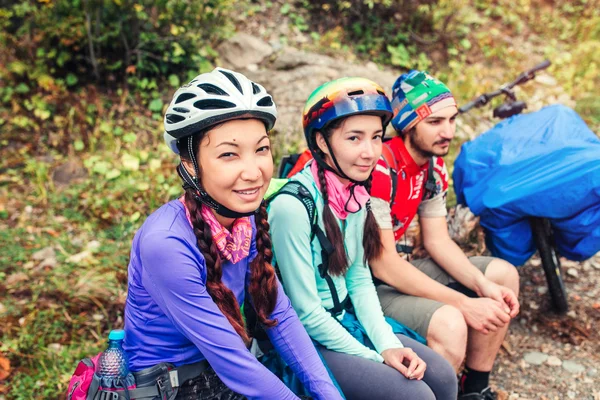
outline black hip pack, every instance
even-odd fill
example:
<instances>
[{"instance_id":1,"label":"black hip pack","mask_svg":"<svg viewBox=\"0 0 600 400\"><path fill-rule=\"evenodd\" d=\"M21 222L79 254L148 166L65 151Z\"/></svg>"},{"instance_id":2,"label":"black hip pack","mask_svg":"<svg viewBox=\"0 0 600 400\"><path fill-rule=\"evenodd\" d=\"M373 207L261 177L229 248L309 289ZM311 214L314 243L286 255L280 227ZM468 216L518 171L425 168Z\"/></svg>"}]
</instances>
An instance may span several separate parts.
<instances>
[{"instance_id":1,"label":"black hip pack","mask_svg":"<svg viewBox=\"0 0 600 400\"><path fill-rule=\"evenodd\" d=\"M130 391L130 399L150 399L171 400L175 398L178 392L179 387L185 382L197 377L209 368L208 362L204 360L197 363L176 367L172 364L163 362L151 367L133 373L136 383L136 389ZM119 400L123 400L122 396Z\"/></svg>"},{"instance_id":2,"label":"black hip pack","mask_svg":"<svg viewBox=\"0 0 600 400\"><path fill-rule=\"evenodd\" d=\"M163 400L173 400L177 396L179 388L185 382L197 377L210 368L208 362L204 360L197 363L176 367L170 363L161 363L134 373L135 385L130 387L116 390L112 389L105 389L100 386L100 380L94 372L100 353L94 357L84 359L80 361L70 381L66 400L152 400L156 399Z\"/></svg>"}]
</instances>

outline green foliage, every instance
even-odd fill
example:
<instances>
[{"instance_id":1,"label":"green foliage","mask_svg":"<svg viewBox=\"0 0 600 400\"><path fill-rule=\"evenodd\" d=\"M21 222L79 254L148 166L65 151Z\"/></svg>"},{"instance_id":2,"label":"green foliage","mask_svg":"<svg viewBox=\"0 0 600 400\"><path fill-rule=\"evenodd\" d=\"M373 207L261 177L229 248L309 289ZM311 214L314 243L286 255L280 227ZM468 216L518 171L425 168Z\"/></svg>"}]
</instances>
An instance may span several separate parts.
<instances>
[{"instance_id":1,"label":"green foliage","mask_svg":"<svg viewBox=\"0 0 600 400\"><path fill-rule=\"evenodd\" d=\"M146 215L181 193L181 187L174 169L176 159L159 138L136 135L114 122L111 117L98 124L94 139L98 152L83 152L77 155L84 162L81 166L87 173L85 177L64 187L54 186L51 172L70 159L52 151L39 157L25 149L15 154L6 151L0 161L0 241L5 248L0 257L0 353L10 357L13 371L10 377L7 398L24 399L54 399L62 396L78 359L99 352L110 329L122 326L122 316L127 284L126 274L131 240ZM50 245L56 252L56 265L41 268L40 261L32 258L33 253ZM129 114L124 119L136 119L135 124L142 128L152 121ZM11 196L20 206L16 211L14 201L5 204L8 194L20 192L19 196ZM91 241L96 241L100 244L90 248ZM17 167L5 168L15 162ZM20 187L28 187L25 194ZM129 142L123 140L130 135Z\"/></svg>"},{"instance_id":2,"label":"green foliage","mask_svg":"<svg viewBox=\"0 0 600 400\"><path fill-rule=\"evenodd\" d=\"M347 43L360 54L376 62L407 68L427 68L432 62L423 50L423 43L435 43L445 32L441 29L437 29L439 9L441 1L431 0L420 1L358 0L351 1L341 0L319 0L306 5L311 10L309 18L312 27L321 35L326 35L339 27L343 27L343 34L337 34L336 38L340 43L328 43L319 38L322 43L332 48L340 48ZM443 50L445 42L440 41L434 46Z\"/></svg>"},{"instance_id":3,"label":"green foliage","mask_svg":"<svg viewBox=\"0 0 600 400\"><path fill-rule=\"evenodd\" d=\"M152 1L142 0L134 2L129 0L74 0L40 1L28 0L0 8L0 26L4 27L0 43L15 47L14 61L8 68L13 74L35 80L42 74L48 74L68 86L92 79L102 82L111 82L127 78L128 83L136 85L144 79L159 78L208 69L215 53L210 49L213 44L233 31L232 13L244 8L244 3L229 0L184 2L173 0Z\"/></svg>"},{"instance_id":4,"label":"green foliage","mask_svg":"<svg viewBox=\"0 0 600 400\"><path fill-rule=\"evenodd\" d=\"M27 131L30 142L43 147L56 148L63 154L70 149L79 152L85 150L97 150L97 134L107 119L123 114L123 107L145 108L151 112L154 120L160 120L164 104L160 87L167 83L174 88L199 73L212 69L217 54L212 47L234 32L234 16L245 10L247 3L230 0L203 1L149 0L65 0L47 1L27 0L20 2L0 2L0 79L0 119L4 137L10 139L22 137L22 132ZM100 99L97 87L118 88L119 104L109 104ZM103 132L110 136L119 136L119 142L132 143L137 139L131 133L118 133L125 128L116 125L115 132Z\"/></svg>"}]
</instances>

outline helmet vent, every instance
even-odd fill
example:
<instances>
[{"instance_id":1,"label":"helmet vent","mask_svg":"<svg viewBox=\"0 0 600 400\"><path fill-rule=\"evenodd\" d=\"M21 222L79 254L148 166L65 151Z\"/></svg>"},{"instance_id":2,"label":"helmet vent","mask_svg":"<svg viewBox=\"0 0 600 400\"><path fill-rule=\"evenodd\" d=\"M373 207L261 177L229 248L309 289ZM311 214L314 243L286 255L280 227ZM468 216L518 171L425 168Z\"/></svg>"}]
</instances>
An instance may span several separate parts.
<instances>
[{"instance_id":1,"label":"helmet vent","mask_svg":"<svg viewBox=\"0 0 600 400\"><path fill-rule=\"evenodd\" d=\"M362 90L356 90L354 91L350 92L349 91L348 96L355 96L364 94L364 91Z\"/></svg>"},{"instance_id":2,"label":"helmet vent","mask_svg":"<svg viewBox=\"0 0 600 400\"><path fill-rule=\"evenodd\" d=\"M259 93L260 93L261 89L253 82L252 81L253 94L255 94L255 95Z\"/></svg>"},{"instance_id":3,"label":"helmet vent","mask_svg":"<svg viewBox=\"0 0 600 400\"><path fill-rule=\"evenodd\" d=\"M175 104L177 104L190 99L196 97L196 95L192 93L184 93L180 95L176 98Z\"/></svg>"},{"instance_id":4,"label":"helmet vent","mask_svg":"<svg viewBox=\"0 0 600 400\"><path fill-rule=\"evenodd\" d=\"M180 107L174 107L173 110L181 113L189 113L190 111L189 109Z\"/></svg>"},{"instance_id":5,"label":"helmet vent","mask_svg":"<svg viewBox=\"0 0 600 400\"><path fill-rule=\"evenodd\" d=\"M174 124L182 121L186 119L182 116L177 114L168 114L167 113L166 118L167 123L172 124Z\"/></svg>"},{"instance_id":6,"label":"helmet vent","mask_svg":"<svg viewBox=\"0 0 600 400\"><path fill-rule=\"evenodd\" d=\"M235 104L227 101L215 99L206 99L204 100L199 100L194 103L194 107L202 110L219 109L235 108L236 106Z\"/></svg>"},{"instance_id":7,"label":"helmet vent","mask_svg":"<svg viewBox=\"0 0 600 400\"><path fill-rule=\"evenodd\" d=\"M257 102L257 105L263 107L268 107L273 106L273 102L271 96L265 96Z\"/></svg>"},{"instance_id":8,"label":"helmet vent","mask_svg":"<svg viewBox=\"0 0 600 400\"><path fill-rule=\"evenodd\" d=\"M378 93L381 95L386 96L385 92L381 91L382 90L377 90L377 94Z\"/></svg>"},{"instance_id":9,"label":"helmet vent","mask_svg":"<svg viewBox=\"0 0 600 400\"><path fill-rule=\"evenodd\" d=\"M197 86L197 87L203 90L208 94L214 94L219 95L228 96L228 94L217 86L207 83L203 83L198 85Z\"/></svg>"},{"instance_id":10,"label":"helmet vent","mask_svg":"<svg viewBox=\"0 0 600 400\"><path fill-rule=\"evenodd\" d=\"M240 82L236 79L234 75L228 72L221 70L218 71L223 74L239 91L242 95L243 93L243 91Z\"/></svg>"}]
</instances>

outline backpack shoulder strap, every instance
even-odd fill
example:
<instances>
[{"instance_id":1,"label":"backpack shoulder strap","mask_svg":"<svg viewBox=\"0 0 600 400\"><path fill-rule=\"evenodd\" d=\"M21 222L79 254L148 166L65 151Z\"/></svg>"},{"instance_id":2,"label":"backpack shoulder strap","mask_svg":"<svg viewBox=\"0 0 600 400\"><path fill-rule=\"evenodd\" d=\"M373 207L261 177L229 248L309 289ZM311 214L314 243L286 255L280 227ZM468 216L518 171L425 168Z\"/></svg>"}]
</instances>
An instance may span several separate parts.
<instances>
[{"instance_id":1,"label":"backpack shoulder strap","mask_svg":"<svg viewBox=\"0 0 600 400\"><path fill-rule=\"evenodd\" d=\"M315 234L314 226L318 226L316 219L316 206L314 201L307 188L301 183L294 180L290 180L268 199L269 202L273 201L277 196L284 194L290 195L300 201L306 209L311 225L311 234L313 238Z\"/></svg>"},{"instance_id":2,"label":"backpack shoulder strap","mask_svg":"<svg viewBox=\"0 0 600 400\"><path fill-rule=\"evenodd\" d=\"M384 141L382 148L382 155L389 169L392 187L390 207L394 206L396 194L398 181L398 174L397 163L392 150L388 143Z\"/></svg>"},{"instance_id":3,"label":"backpack shoulder strap","mask_svg":"<svg viewBox=\"0 0 600 400\"><path fill-rule=\"evenodd\" d=\"M429 161L427 179L424 186L423 195L422 200L425 200L427 196L431 193L434 193L436 188L436 180L434 174L434 170L435 164L434 157L430 157L432 158Z\"/></svg>"},{"instance_id":4,"label":"backpack shoulder strap","mask_svg":"<svg viewBox=\"0 0 600 400\"><path fill-rule=\"evenodd\" d=\"M316 236L321 246L321 253L322 263L318 266L318 270L321 277L326 280L327 284L332 296L334 307L328 311L334 316L338 315L343 311L344 307L340 301L333 281L328 272L329 264L329 258L334 251L334 247L318 224L316 204L307 188L301 183L297 181L290 181L268 200L271 201L276 197L283 194L287 194L292 196L299 200L305 207L311 223L311 240Z\"/></svg>"}]
</instances>

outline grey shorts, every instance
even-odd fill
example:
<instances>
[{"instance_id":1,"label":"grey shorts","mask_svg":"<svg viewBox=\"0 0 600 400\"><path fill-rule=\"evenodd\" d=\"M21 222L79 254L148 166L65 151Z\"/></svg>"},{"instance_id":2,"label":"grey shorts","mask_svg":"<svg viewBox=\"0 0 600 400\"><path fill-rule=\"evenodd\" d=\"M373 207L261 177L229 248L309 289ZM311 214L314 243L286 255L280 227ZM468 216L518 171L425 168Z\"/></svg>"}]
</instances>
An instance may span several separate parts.
<instances>
[{"instance_id":1,"label":"grey shorts","mask_svg":"<svg viewBox=\"0 0 600 400\"><path fill-rule=\"evenodd\" d=\"M404 294L385 284L381 284L377 286L377 291L380 302L385 315L392 318L416 331L424 337L426 337L430 321L434 313L445 304L437 301L425 298L412 296ZM471 296L476 295L457 282L444 270L430 258L410 261L415 267L437 282ZM469 257L471 263L484 273L494 257Z\"/></svg>"}]
</instances>

